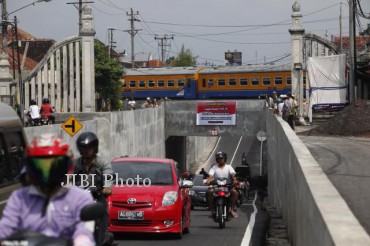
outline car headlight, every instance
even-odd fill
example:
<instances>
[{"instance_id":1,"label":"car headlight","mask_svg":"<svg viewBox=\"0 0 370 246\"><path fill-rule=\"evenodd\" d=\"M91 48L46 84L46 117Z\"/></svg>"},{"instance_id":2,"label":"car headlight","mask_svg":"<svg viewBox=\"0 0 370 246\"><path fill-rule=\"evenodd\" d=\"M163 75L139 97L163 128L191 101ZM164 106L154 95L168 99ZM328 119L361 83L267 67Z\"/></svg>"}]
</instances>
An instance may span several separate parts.
<instances>
[{"instance_id":1,"label":"car headlight","mask_svg":"<svg viewBox=\"0 0 370 246\"><path fill-rule=\"evenodd\" d=\"M193 190L190 190L189 193L191 196L195 196L196 194L197 193Z\"/></svg>"},{"instance_id":2,"label":"car headlight","mask_svg":"<svg viewBox=\"0 0 370 246\"><path fill-rule=\"evenodd\" d=\"M162 202L162 206L168 206L172 205L177 201L178 195L177 191L170 191L166 192L163 198Z\"/></svg>"}]
</instances>

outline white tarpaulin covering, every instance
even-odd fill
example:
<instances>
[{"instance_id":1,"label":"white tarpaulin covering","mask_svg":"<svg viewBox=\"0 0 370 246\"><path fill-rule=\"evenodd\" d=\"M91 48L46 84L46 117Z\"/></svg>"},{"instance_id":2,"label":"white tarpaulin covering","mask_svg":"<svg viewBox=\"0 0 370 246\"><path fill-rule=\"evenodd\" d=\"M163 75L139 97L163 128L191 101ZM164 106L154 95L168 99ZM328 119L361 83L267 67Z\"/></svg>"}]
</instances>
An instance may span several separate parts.
<instances>
[{"instance_id":1,"label":"white tarpaulin covering","mask_svg":"<svg viewBox=\"0 0 370 246\"><path fill-rule=\"evenodd\" d=\"M310 110L312 107L325 106L334 107L344 105L347 103L347 81L345 77L346 59L346 55L332 55L334 56L316 57L310 57L307 62L307 68L310 85Z\"/></svg>"}]
</instances>

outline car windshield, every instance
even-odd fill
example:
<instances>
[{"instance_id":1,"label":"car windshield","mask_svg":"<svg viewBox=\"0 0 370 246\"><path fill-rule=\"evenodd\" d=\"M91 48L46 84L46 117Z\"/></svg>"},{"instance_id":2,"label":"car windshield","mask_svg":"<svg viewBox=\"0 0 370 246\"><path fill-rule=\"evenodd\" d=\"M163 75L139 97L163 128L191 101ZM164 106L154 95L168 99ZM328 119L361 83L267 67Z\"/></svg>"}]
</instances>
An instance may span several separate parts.
<instances>
[{"instance_id":1,"label":"car windshield","mask_svg":"<svg viewBox=\"0 0 370 246\"><path fill-rule=\"evenodd\" d=\"M122 182L126 184L129 182L133 182L134 179L134 184L143 183L144 179L146 179L144 184L148 184L148 178L150 181L150 185L173 185L173 181L171 167L169 164L163 163L141 162L113 162L112 167L113 171L118 174L117 175L120 180L117 181ZM131 178L132 180L127 181Z\"/></svg>"},{"instance_id":2,"label":"car windshield","mask_svg":"<svg viewBox=\"0 0 370 246\"><path fill-rule=\"evenodd\" d=\"M194 186L203 186L204 185L203 182L203 176L196 176L193 181Z\"/></svg>"}]
</instances>

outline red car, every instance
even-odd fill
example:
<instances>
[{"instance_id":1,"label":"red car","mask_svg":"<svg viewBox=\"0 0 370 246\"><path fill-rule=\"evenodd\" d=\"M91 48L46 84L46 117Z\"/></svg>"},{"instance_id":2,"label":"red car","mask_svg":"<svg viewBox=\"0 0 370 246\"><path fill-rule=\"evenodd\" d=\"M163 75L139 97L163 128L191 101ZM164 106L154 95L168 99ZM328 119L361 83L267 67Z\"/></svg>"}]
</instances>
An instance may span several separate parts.
<instances>
[{"instance_id":1,"label":"red car","mask_svg":"<svg viewBox=\"0 0 370 246\"><path fill-rule=\"evenodd\" d=\"M112 190L112 195L108 198L109 214L109 224L108 231L113 233L124 232L165 233L175 233L177 238L181 238L183 233L189 231L190 222L191 200L188 190L193 186L192 181L183 180L179 165L175 160L163 158L133 157L125 157L112 160L112 167L116 177L115 178Z\"/></svg>"}]
</instances>

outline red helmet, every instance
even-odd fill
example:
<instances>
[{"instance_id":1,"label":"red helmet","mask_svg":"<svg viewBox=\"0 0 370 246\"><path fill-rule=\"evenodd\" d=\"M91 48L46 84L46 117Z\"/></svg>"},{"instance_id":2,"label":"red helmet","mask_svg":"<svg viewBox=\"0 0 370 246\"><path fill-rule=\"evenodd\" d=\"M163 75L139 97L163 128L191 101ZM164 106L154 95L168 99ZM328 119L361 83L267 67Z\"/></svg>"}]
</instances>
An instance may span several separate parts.
<instances>
[{"instance_id":1,"label":"red helmet","mask_svg":"<svg viewBox=\"0 0 370 246\"><path fill-rule=\"evenodd\" d=\"M53 134L42 134L41 136L37 137L32 141L31 145L27 146L26 153L27 164L26 165L28 174L32 182L37 185L51 188L57 186L66 179L66 174L72 173L73 169L72 152L70 146L60 138Z\"/></svg>"}]
</instances>

